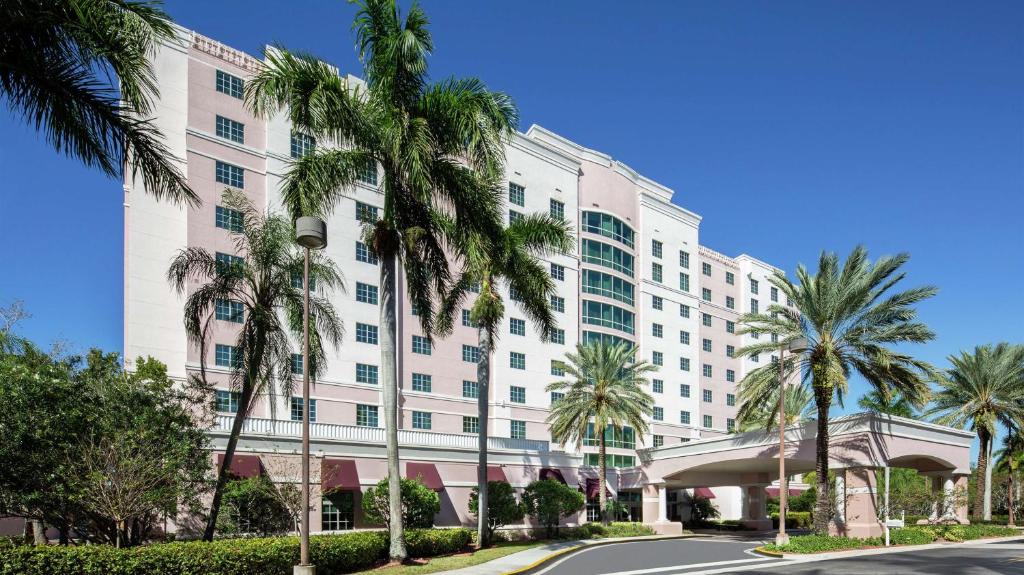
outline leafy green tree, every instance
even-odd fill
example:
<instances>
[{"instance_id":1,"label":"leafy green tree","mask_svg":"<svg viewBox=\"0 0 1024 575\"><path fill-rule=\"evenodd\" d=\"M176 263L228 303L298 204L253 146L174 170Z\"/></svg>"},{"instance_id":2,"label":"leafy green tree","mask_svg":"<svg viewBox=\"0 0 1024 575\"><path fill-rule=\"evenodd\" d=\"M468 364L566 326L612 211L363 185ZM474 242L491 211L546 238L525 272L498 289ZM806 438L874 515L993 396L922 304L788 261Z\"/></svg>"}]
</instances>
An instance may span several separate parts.
<instances>
[{"instance_id":1,"label":"leafy green tree","mask_svg":"<svg viewBox=\"0 0 1024 575\"><path fill-rule=\"evenodd\" d=\"M251 534L266 536L288 532L293 526L293 520L290 510L283 503L277 486L266 477L259 476L250 478L229 480L225 486L223 500L224 512L218 515L218 531L228 534Z\"/></svg>"},{"instance_id":2,"label":"leafy green tree","mask_svg":"<svg viewBox=\"0 0 1024 575\"><path fill-rule=\"evenodd\" d=\"M309 55L277 49L267 54L267 66L247 85L246 100L257 115L268 116L285 109L294 129L322 141L345 142L351 147L318 149L295 162L284 179L283 201L291 216L328 214L359 178L376 183L379 175L384 209L365 218L364 241L379 262L381 375L387 446L391 513L398 515L400 502L397 403L396 285L398 266L403 267L408 299L415 308L424 337L433 338L436 306L452 283L449 256L458 255L463 232L493 237L500 233L504 144L514 135L519 113L507 95L489 91L481 81L471 78L429 82L427 57L434 48L425 13L414 3L403 17L395 0L361 0L353 26L366 84L341 79L335 68ZM407 557L401 522L391 524L389 556L395 561Z\"/></svg>"},{"instance_id":3,"label":"leafy green tree","mask_svg":"<svg viewBox=\"0 0 1024 575\"><path fill-rule=\"evenodd\" d=\"M457 311L462 309L465 298L479 286L479 292L470 310L470 319L477 326L480 357L477 370L479 438L478 493L487 482L488 453L487 449L490 394L490 364L505 313L505 305L499 288L504 284L517 295L519 306L540 333L543 342L557 326L555 317L550 307L551 296L557 294L557 288L548 269L538 258L546 256L568 254L574 247L574 239L566 221L543 214L530 214L510 223L496 239L472 235L459 242L463 247L464 271L442 304L439 314L438 334L449 334ZM481 547L488 547L493 529L489 528L487 490L483 494L484 506L478 517L478 540Z\"/></svg>"},{"instance_id":4,"label":"leafy green tree","mask_svg":"<svg viewBox=\"0 0 1024 575\"><path fill-rule=\"evenodd\" d=\"M1015 427L1003 439L1003 447L994 454L996 458L996 470L1005 473L1007 477L1007 497L1008 525L1012 526L1016 525L1016 513L1020 500L1020 484L1019 471L1024 465L1024 436L1019 427Z\"/></svg>"},{"instance_id":5,"label":"leafy green tree","mask_svg":"<svg viewBox=\"0 0 1024 575\"><path fill-rule=\"evenodd\" d=\"M813 392L805 385L788 385L785 389L784 409L785 411L786 427L809 421L814 419L815 410ZM768 403L756 407L742 404L738 414L739 431L771 430L778 428L778 388L776 388L775 397L769 399Z\"/></svg>"},{"instance_id":6,"label":"leafy green tree","mask_svg":"<svg viewBox=\"0 0 1024 575\"><path fill-rule=\"evenodd\" d=\"M429 528L433 526L434 517L440 510L440 499L437 493L427 487L419 479L400 479L401 492L401 523L407 528ZM392 525L389 486L388 478L384 478L375 486L366 491L362 496L362 507L367 521L376 524L381 524L389 527Z\"/></svg>"},{"instance_id":7,"label":"leafy green tree","mask_svg":"<svg viewBox=\"0 0 1024 575\"><path fill-rule=\"evenodd\" d=\"M914 418L916 411L913 405L898 393L886 393L885 390L873 389L858 399L858 406L862 409L876 413L893 415L908 418Z\"/></svg>"},{"instance_id":8,"label":"leafy green tree","mask_svg":"<svg viewBox=\"0 0 1024 575\"><path fill-rule=\"evenodd\" d=\"M579 450L591 424L599 443L599 500L603 523L609 523L605 486L607 467L606 460L607 430L611 429L618 434L624 426L632 427L638 437L642 438L648 431L648 418L652 415L654 399L646 390L648 374L656 371L657 367L643 360L635 361L636 349L624 343L615 344L601 343L579 344L575 353L566 353L565 372L569 379L549 384L546 390L564 393L563 397L553 405L547 419L554 440L565 445L575 445Z\"/></svg>"},{"instance_id":9,"label":"leafy green tree","mask_svg":"<svg viewBox=\"0 0 1024 575\"><path fill-rule=\"evenodd\" d=\"M207 353L211 331L218 320L215 312L219 301L239 302L243 308L239 316L230 319L240 325L235 345L235 364L230 367L230 383L239 393L238 410L225 448L224 461L231 461L245 419L260 396L267 394L272 412L276 407L277 381L283 396L291 397L294 386L294 376L291 369L292 339L301 342L303 333L303 289L304 254L295 240L294 228L286 217L256 210L240 191L226 191L222 204L243 213L243 224L240 230L230 232L238 254L244 254L244 261L220 262L216 255L202 247L191 247L180 251L173 261L167 275L169 281L180 294L185 294L185 328L191 342L200 349L200 379L205 383ZM342 335L342 325L328 299L321 291L341 286L341 277L334 263L319 252L312 252L310 258L310 284L318 288L310 297L310 346L309 371L313 379L321 372L325 363L325 343L337 347ZM222 464L218 474L204 539L212 540L230 467Z\"/></svg>"},{"instance_id":10,"label":"leafy green tree","mask_svg":"<svg viewBox=\"0 0 1024 575\"><path fill-rule=\"evenodd\" d=\"M702 526L719 517L720 513L716 506L712 503L710 499L700 496L694 495L691 499L691 515L690 522L695 526Z\"/></svg>"},{"instance_id":11,"label":"leafy green tree","mask_svg":"<svg viewBox=\"0 0 1024 575\"><path fill-rule=\"evenodd\" d=\"M114 177L142 175L146 190L154 196L197 205L199 200L174 162L174 156L162 142L163 137L150 118L153 98L158 92L150 59L160 43L176 36L170 18L154 2L125 0L6 0L0 4L0 20L5 24L0 39L0 99L6 100L10 110L42 133L54 148Z\"/></svg>"},{"instance_id":12,"label":"leafy green tree","mask_svg":"<svg viewBox=\"0 0 1024 575\"><path fill-rule=\"evenodd\" d=\"M585 504L585 499L582 493L558 481L550 479L545 479L532 482L523 490L523 503L525 512L539 524L544 526L547 539L557 535L561 519L575 514L582 510Z\"/></svg>"},{"instance_id":13,"label":"leafy green tree","mask_svg":"<svg viewBox=\"0 0 1024 575\"><path fill-rule=\"evenodd\" d=\"M907 343L924 343L934 338L933 332L916 318L915 305L937 293L933 286L894 291L895 286L906 277L900 269L910 257L905 254L883 257L871 263L865 248L858 245L841 265L837 254L824 252L820 255L817 273L813 275L802 265L797 267L795 284L778 270L769 280L794 306L770 305L764 313L746 314L740 318L742 334L773 335L737 350L737 357L776 353L804 337L807 347L786 355L784 365L774 360L748 373L739 384L741 405L763 406L778 396L780 368L787 375L798 373L813 391L817 415L816 455L817 501L814 516L814 531L820 533L827 532L831 504L828 468L829 446L829 410L834 399L841 401L848 391L848 377L854 373L861 375L871 387L887 393L898 392L913 405L921 407L927 400L929 392L928 382L935 370L927 363L892 348Z\"/></svg>"},{"instance_id":14,"label":"leafy green tree","mask_svg":"<svg viewBox=\"0 0 1024 575\"><path fill-rule=\"evenodd\" d=\"M516 523L522 520L525 514L524 506L516 499L515 491L509 483L504 481L489 481L487 484L485 502L488 507L486 528L488 537L488 541L493 540L494 531L503 526ZM480 506L479 487L474 487L470 494L469 507L471 513L480 517Z\"/></svg>"}]
</instances>

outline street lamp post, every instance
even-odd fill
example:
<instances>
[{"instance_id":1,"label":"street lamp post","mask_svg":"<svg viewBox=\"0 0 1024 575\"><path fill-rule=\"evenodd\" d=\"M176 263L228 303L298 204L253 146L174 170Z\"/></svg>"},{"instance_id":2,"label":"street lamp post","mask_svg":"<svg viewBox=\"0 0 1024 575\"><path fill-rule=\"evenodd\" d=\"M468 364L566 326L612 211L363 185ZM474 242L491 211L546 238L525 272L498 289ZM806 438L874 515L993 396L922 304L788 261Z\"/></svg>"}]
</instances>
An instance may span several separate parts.
<instances>
[{"instance_id":1,"label":"street lamp post","mask_svg":"<svg viewBox=\"0 0 1024 575\"><path fill-rule=\"evenodd\" d=\"M310 287L309 283L310 249L323 249L327 244L326 222L318 218L306 216L296 219L296 240L304 249L303 302L303 344L302 367L303 371L302 438L302 478L301 493L302 505L300 535L300 563L294 567L293 575L315 575L316 570L310 561L309 544L310 524L310 430L309 325L309 309Z\"/></svg>"},{"instance_id":2,"label":"street lamp post","mask_svg":"<svg viewBox=\"0 0 1024 575\"><path fill-rule=\"evenodd\" d=\"M776 545L785 545L789 543L789 537L786 531L786 524L788 489L788 483L785 468L785 430L786 426L785 413L785 395L786 379L784 357L786 350L792 351L805 348L807 344L806 338L798 338L781 347L779 358L779 402L778 406L779 418L779 530L776 536Z\"/></svg>"}]
</instances>

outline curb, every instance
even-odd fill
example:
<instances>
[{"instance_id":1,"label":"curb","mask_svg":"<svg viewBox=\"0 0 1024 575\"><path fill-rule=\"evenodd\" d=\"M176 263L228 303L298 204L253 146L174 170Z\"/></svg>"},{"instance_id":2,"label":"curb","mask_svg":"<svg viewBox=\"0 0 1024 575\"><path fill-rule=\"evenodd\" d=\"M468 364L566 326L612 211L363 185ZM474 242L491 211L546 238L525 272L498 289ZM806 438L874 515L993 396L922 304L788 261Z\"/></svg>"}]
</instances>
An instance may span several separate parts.
<instances>
[{"instance_id":1,"label":"curb","mask_svg":"<svg viewBox=\"0 0 1024 575\"><path fill-rule=\"evenodd\" d=\"M781 552L771 551L762 546L760 546L753 549L753 552L765 556L775 558L784 558L785 554Z\"/></svg>"},{"instance_id":2,"label":"curb","mask_svg":"<svg viewBox=\"0 0 1024 575\"><path fill-rule=\"evenodd\" d=\"M814 553L785 553L767 550L762 547L755 548L754 552L775 558L782 558L791 560L795 562L813 562L844 558L854 556L864 556L879 555L964 546L1024 540L1024 536L1019 535L1005 537L983 538L959 542L948 542L911 545L894 545L887 547L882 547L851 549L838 551L829 551Z\"/></svg>"},{"instance_id":3,"label":"curb","mask_svg":"<svg viewBox=\"0 0 1024 575\"><path fill-rule=\"evenodd\" d=\"M571 547L555 551L541 558L526 566L513 570L501 573L501 575L527 575L535 572L549 563L568 555L585 549L621 543L654 541L691 538L700 536L685 534L680 535L674 535L656 536L637 538L619 538L603 540L594 540L594 542L587 542Z\"/></svg>"}]
</instances>

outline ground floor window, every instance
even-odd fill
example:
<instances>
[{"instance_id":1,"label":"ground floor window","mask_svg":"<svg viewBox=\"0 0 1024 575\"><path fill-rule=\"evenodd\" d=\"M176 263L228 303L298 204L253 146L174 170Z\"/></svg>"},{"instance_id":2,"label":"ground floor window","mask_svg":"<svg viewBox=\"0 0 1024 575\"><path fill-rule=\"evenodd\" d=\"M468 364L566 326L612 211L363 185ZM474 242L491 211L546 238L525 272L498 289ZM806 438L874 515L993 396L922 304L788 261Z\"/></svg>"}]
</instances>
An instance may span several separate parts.
<instances>
[{"instance_id":1,"label":"ground floor window","mask_svg":"<svg viewBox=\"0 0 1024 575\"><path fill-rule=\"evenodd\" d=\"M620 505L615 518L616 521L640 522L643 520L642 507L642 494L637 491L620 491L617 495L617 500Z\"/></svg>"},{"instance_id":2,"label":"ground floor window","mask_svg":"<svg viewBox=\"0 0 1024 575\"><path fill-rule=\"evenodd\" d=\"M587 521L590 522L597 522L601 521L600 507L598 499L588 499L586 507Z\"/></svg>"},{"instance_id":3,"label":"ground floor window","mask_svg":"<svg viewBox=\"0 0 1024 575\"><path fill-rule=\"evenodd\" d=\"M350 530L354 528L354 493L350 491L337 491L327 495L322 499L321 518L323 531L331 531Z\"/></svg>"}]
</instances>

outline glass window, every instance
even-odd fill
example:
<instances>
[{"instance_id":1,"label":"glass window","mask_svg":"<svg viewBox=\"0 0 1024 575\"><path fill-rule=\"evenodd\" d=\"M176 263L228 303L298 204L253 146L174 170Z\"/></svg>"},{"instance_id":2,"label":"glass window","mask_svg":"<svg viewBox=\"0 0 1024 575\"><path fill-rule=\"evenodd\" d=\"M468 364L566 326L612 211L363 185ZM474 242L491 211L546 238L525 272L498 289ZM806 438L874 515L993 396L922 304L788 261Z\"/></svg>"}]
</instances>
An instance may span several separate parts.
<instances>
[{"instance_id":1,"label":"glass window","mask_svg":"<svg viewBox=\"0 0 1024 575\"><path fill-rule=\"evenodd\" d=\"M681 357L680 360L680 370L685 371L690 371L690 359L685 357Z\"/></svg>"},{"instance_id":2,"label":"glass window","mask_svg":"<svg viewBox=\"0 0 1024 575\"><path fill-rule=\"evenodd\" d=\"M309 135L297 132L292 132L290 142L290 153L292 158L299 159L314 151L316 143L315 138Z\"/></svg>"},{"instance_id":3,"label":"glass window","mask_svg":"<svg viewBox=\"0 0 1024 575\"><path fill-rule=\"evenodd\" d=\"M690 385L686 384L680 384L680 397L685 398L691 398L691 389Z\"/></svg>"},{"instance_id":4,"label":"glass window","mask_svg":"<svg viewBox=\"0 0 1024 575\"><path fill-rule=\"evenodd\" d=\"M221 206L216 206L215 213L215 223L216 227L228 230L232 232L242 232L244 224L244 217L241 211Z\"/></svg>"},{"instance_id":5,"label":"glass window","mask_svg":"<svg viewBox=\"0 0 1024 575\"><path fill-rule=\"evenodd\" d=\"M374 223L379 220L378 215L379 212L377 207L358 201L355 204L355 216L356 220L365 223Z\"/></svg>"},{"instance_id":6,"label":"glass window","mask_svg":"<svg viewBox=\"0 0 1024 575\"><path fill-rule=\"evenodd\" d=\"M412 352L418 354L427 355L431 355L432 349L429 341L425 336L412 335Z\"/></svg>"},{"instance_id":7,"label":"glass window","mask_svg":"<svg viewBox=\"0 0 1024 575\"><path fill-rule=\"evenodd\" d=\"M727 432L732 433L735 431L735 420L728 417L727 422Z\"/></svg>"},{"instance_id":8,"label":"glass window","mask_svg":"<svg viewBox=\"0 0 1024 575\"><path fill-rule=\"evenodd\" d=\"M685 425L689 425L691 421L690 418L690 412L685 410L680 412L680 423Z\"/></svg>"},{"instance_id":9,"label":"glass window","mask_svg":"<svg viewBox=\"0 0 1024 575\"><path fill-rule=\"evenodd\" d=\"M551 328L549 334L549 339L552 343L561 345L565 345L565 330L558 328Z\"/></svg>"},{"instance_id":10,"label":"glass window","mask_svg":"<svg viewBox=\"0 0 1024 575\"><path fill-rule=\"evenodd\" d=\"M526 331L525 324L525 320L516 318L509 318L510 326L509 328L512 335L525 336Z\"/></svg>"},{"instance_id":11,"label":"glass window","mask_svg":"<svg viewBox=\"0 0 1024 575\"><path fill-rule=\"evenodd\" d=\"M479 398L479 387L477 381L467 380L462 380L462 393L463 397L468 398Z\"/></svg>"},{"instance_id":12,"label":"glass window","mask_svg":"<svg viewBox=\"0 0 1024 575\"><path fill-rule=\"evenodd\" d=\"M509 210L509 225L522 220L526 217L522 213L514 210Z\"/></svg>"},{"instance_id":13,"label":"glass window","mask_svg":"<svg viewBox=\"0 0 1024 575\"><path fill-rule=\"evenodd\" d=\"M711 302L712 298L712 293L710 289L706 288L702 288L702 296L703 300Z\"/></svg>"},{"instance_id":14,"label":"glass window","mask_svg":"<svg viewBox=\"0 0 1024 575\"><path fill-rule=\"evenodd\" d=\"M480 348L475 346L467 345L464 344L462 347L462 358L464 362L479 363L480 355Z\"/></svg>"},{"instance_id":15,"label":"glass window","mask_svg":"<svg viewBox=\"0 0 1024 575\"><path fill-rule=\"evenodd\" d=\"M659 283L663 282L663 277L662 268L661 264L654 262L656 263L652 263L652 280Z\"/></svg>"},{"instance_id":16,"label":"glass window","mask_svg":"<svg viewBox=\"0 0 1024 575\"><path fill-rule=\"evenodd\" d=\"M730 296L726 296L726 307L730 309L735 309L735 301L734 297Z\"/></svg>"},{"instance_id":17,"label":"glass window","mask_svg":"<svg viewBox=\"0 0 1024 575\"><path fill-rule=\"evenodd\" d=\"M514 352L510 352L510 368L515 369L526 370L526 357L524 353L516 352L512 351Z\"/></svg>"},{"instance_id":18,"label":"glass window","mask_svg":"<svg viewBox=\"0 0 1024 575\"><path fill-rule=\"evenodd\" d=\"M356 322L356 341L358 342L376 345L378 344L378 326L366 324Z\"/></svg>"},{"instance_id":19,"label":"glass window","mask_svg":"<svg viewBox=\"0 0 1024 575\"><path fill-rule=\"evenodd\" d=\"M378 183L378 167L376 161L371 158L361 167L357 174L357 179L361 182L368 185L376 187Z\"/></svg>"},{"instance_id":20,"label":"glass window","mask_svg":"<svg viewBox=\"0 0 1024 575\"><path fill-rule=\"evenodd\" d=\"M655 393L663 393L664 382L660 379L652 379L652 391Z\"/></svg>"},{"instance_id":21,"label":"glass window","mask_svg":"<svg viewBox=\"0 0 1024 575\"><path fill-rule=\"evenodd\" d=\"M683 251L679 251L679 265L681 268L688 269L689 267L690 253Z\"/></svg>"},{"instance_id":22,"label":"glass window","mask_svg":"<svg viewBox=\"0 0 1024 575\"><path fill-rule=\"evenodd\" d=\"M664 421L664 412L662 407L656 406L653 409L653 419L656 421Z\"/></svg>"},{"instance_id":23,"label":"glass window","mask_svg":"<svg viewBox=\"0 0 1024 575\"><path fill-rule=\"evenodd\" d=\"M634 230L622 221L610 215L597 212L589 212L585 211L582 215L582 219L581 226L583 231L590 233L598 234L618 241L630 248L634 245Z\"/></svg>"},{"instance_id":24,"label":"glass window","mask_svg":"<svg viewBox=\"0 0 1024 575\"><path fill-rule=\"evenodd\" d=\"M604 432L604 437L606 446L612 448L631 449L635 449L636 443L634 430L631 427L625 426L617 428L611 425L606 425ZM595 434L594 426L591 422L587 427L583 441L583 446L599 446L599 439Z\"/></svg>"},{"instance_id":25,"label":"glass window","mask_svg":"<svg viewBox=\"0 0 1024 575\"><path fill-rule=\"evenodd\" d=\"M562 399L563 399L565 394L561 392L551 392L550 394L550 398L551 404L553 404Z\"/></svg>"},{"instance_id":26,"label":"glass window","mask_svg":"<svg viewBox=\"0 0 1024 575\"><path fill-rule=\"evenodd\" d=\"M727 368L726 373L726 380L729 382L735 382L735 371Z\"/></svg>"},{"instance_id":27,"label":"glass window","mask_svg":"<svg viewBox=\"0 0 1024 575\"><path fill-rule=\"evenodd\" d=\"M652 351L652 363L656 366L663 366L663 353L658 351Z\"/></svg>"},{"instance_id":28,"label":"glass window","mask_svg":"<svg viewBox=\"0 0 1024 575\"><path fill-rule=\"evenodd\" d=\"M370 427L378 427L378 406L357 404L356 424L357 426Z\"/></svg>"},{"instance_id":29,"label":"glass window","mask_svg":"<svg viewBox=\"0 0 1024 575\"><path fill-rule=\"evenodd\" d=\"M463 416L463 421L462 425L463 433L470 434L475 434L479 433L480 426L479 425L479 418L475 416Z\"/></svg>"},{"instance_id":30,"label":"glass window","mask_svg":"<svg viewBox=\"0 0 1024 575\"><path fill-rule=\"evenodd\" d=\"M633 277L634 263L634 257L627 252L617 247L601 242L584 238L581 244L582 260L587 263L591 263L603 266Z\"/></svg>"},{"instance_id":31,"label":"glass window","mask_svg":"<svg viewBox=\"0 0 1024 575\"><path fill-rule=\"evenodd\" d=\"M727 345L726 348L726 353L727 357L734 357L735 353L735 346L731 345Z\"/></svg>"},{"instance_id":32,"label":"glass window","mask_svg":"<svg viewBox=\"0 0 1024 575\"><path fill-rule=\"evenodd\" d=\"M297 272L293 271L290 275L290 282L292 287L299 290L303 290L303 272ZM310 280L310 287L311 291L316 291L316 278L312 277Z\"/></svg>"},{"instance_id":33,"label":"glass window","mask_svg":"<svg viewBox=\"0 0 1024 575\"><path fill-rule=\"evenodd\" d=\"M702 271L703 275L707 276L711 276L712 275L712 271L711 264L706 262L702 262Z\"/></svg>"},{"instance_id":34,"label":"glass window","mask_svg":"<svg viewBox=\"0 0 1024 575\"><path fill-rule=\"evenodd\" d=\"M216 390L215 395L215 409L217 412L228 413L237 413L239 408L239 403L240 395L238 392L222 390Z\"/></svg>"},{"instance_id":35,"label":"glass window","mask_svg":"<svg viewBox=\"0 0 1024 575\"><path fill-rule=\"evenodd\" d=\"M735 322L727 320L726 323L726 331L729 333L735 333Z\"/></svg>"},{"instance_id":36,"label":"glass window","mask_svg":"<svg viewBox=\"0 0 1024 575\"><path fill-rule=\"evenodd\" d=\"M610 454L605 454L606 466L610 468L626 468L635 466L635 456L630 455ZM584 459L584 465L595 467L599 466L599 454L595 453L586 453ZM588 521L592 522L601 520L594 505L597 504L592 502L587 504L588 510Z\"/></svg>"},{"instance_id":37,"label":"glass window","mask_svg":"<svg viewBox=\"0 0 1024 575\"><path fill-rule=\"evenodd\" d=\"M595 301L583 300L582 305L582 323L602 326L619 330L629 334L634 334L634 313L614 305Z\"/></svg>"},{"instance_id":38,"label":"glass window","mask_svg":"<svg viewBox=\"0 0 1024 575\"><path fill-rule=\"evenodd\" d=\"M466 327L470 327L475 328L479 327L479 323L472 320L472 315L471 311L467 309L463 309L461 312L462 321L462 325Z\"/></svg>"},{"instance_id":39,"label":"glass window","mask_svg":"<svg viewBox=\"0 0 1024 575\"><path fill-rule=\"evenodd\" d=\"M565 206L563 202L551 198L550 203L549 213L552 218L560 219L565 220L564 213Z\"/></svg>"},{"instance_id":40,"label":"glass window","mask_svg":"<svg viewBox=\"0 0 1024 575\"><path fill-rule=\"evenodd\" d=\"M713 399L713 395L712 390L704 389L702 392L702 398L703 402L708 403L712 403Z\"/></svg>"},{"instance_id":41,"label":"glass window","mask_svg":"<svg viewBox=\"0 0 1024 575\"><path fill-rule=\"evenodd\" d=\"M770 290L770 298L772 302L777 302L779 301L778 290L776 287L771 287Z\"/></svg>"},{"instance_id":42,"label":"glass window","mask_svg":"<svg viewBox=\"0 0 1024 575\"><path fill-rule=\"evenodd\" d=\"M357 383L360 383L376 385L378 384L378 366L368 364L356 363L356 379Z\"/></svg>"},{"instance_id":43,"label":"glass window","mask_svg":"<svg viewBox=\"0 0 1024 575\"><path fill-rule=\"evenodd\" d=\"M731 394L726 394L726 404L731 407L735 406L735 395L730 393Z\"/></svg>"},{"instance_id":44,"label":"glass window","mask_svg":"<svg viewBox=\"0 0 1024 575\"><path fill-rule=\"evenodd\" d=\"M515 403L519 403L521 404L526 403L526 390L524 387L514 386L510 386L510 402Z\"/></svg>"},{"instance_id":45,"label":"glass window","mask_svg":"<svg viewBox=\"0 0 1024 575\"><path fill-rule=\"evenodd\" d=\"M215 83L216 91L239 99L243 99L244 82L241 78L217 69Z\"/></svg>"},{"instance_id":46,"label":"glass window","mask_svg":"<svg viewBox=\"0 0 1024 575\"><path fill-rule=\"evenodd\" d=\"M679 275L679 289L683 291L689 292L690 287L689 278L689 274L681 272Z\"/></svg>"},{"instance_id":47,"label":"glass window","mask_svg":"<svg viewBox=\"0 0 1024 575\"><path fill-rule=\"evenodd\" d=\"M663 298L659 296L652 296L652 308L656 310L663 310ZM631 303L630 301L626 303Z\"/></svg>"},{"instance_id":48,"label":"glass window","mask_svg":"<svg viewBox=\"0 0 1024 575\"><path fill-rule=\"evenodd\" d=\"M758 281L754 279L750 279L750 290L751 294L758 294L759 285Z\"/></svg>"},{"instance_id":49,"label":"glass window","mask_svg":"<svg viewBox=\"0 0 1024 575\"><path fill-rule=\"evenodd\" d=\"M290 357L290 369L292 374L301 375L303 372L304 365L303 364L303 355L296 353L292 353Z\"/></svg>"},{"instance_id":50,"label":"glass window","mask_svg":"<svg viewBox=\"0 0 1024 575\"><path fill-rule=\"evenodd\" d=\"M653 434L653 447L657 448L663 446L664 442L664 436L655 434L654 436Z\"/></svg>"},{"instance_id":51,"label":"glass window","mask_svg":"<svg viewBox=\"0 0 1024 575\"><path fill-rule=\"evenodd\" d=\"M215 118L215 130L216 136L230 140L239 143L244 143L244 124L238 122L218 115Z\"/></svg>"},{"instance_id":52,"label":"glass window","mask_svg":"<svg viewBox=\"0 0 1024 575\"><path fill-rule=\"evenodd\" d=\"M702 324L707 327L711 327L712 325L712 317L711 315L706 313L702 313Z\"/></svg>"},{"instance_id":53,"label":"glass window","mask_svg":"<svg viewBox=\"0 0 1024 575\"><path fill-rule=\"evenodd\" d=\"M360 262L367 263L374 265L377 265L378 259L376 255L370 251L367 245L360 241L356 241L356 260Z\"/></svg>"},{"instance_id":54,"label":"glass window","mask_svg":"<svg viewBox=\"0 0 1024 575\"><path fill-rule=\"evenodd\" d=\"M684 304L680 304L680 317L687 318L691 317L690 316L690 308L688 305Z\"/></svg>"},{"instance_id":55,"label":"glass window","mask_svg":"<svg viewBox=\"0 0 1024 575\"><path fill-rule=\"evenodd\" d=\"M703 376L706 377L712 377L712 366L708 364L703 364L702 368Z\"/></svg>"},{"instance_id":56,"label":"glass window","mask_svg":"<svg viewBox=\"0 0 1024 575\"><path fill-rule=\"evenodd\" d=\"M755 363L758 363L759 361L759 354L755 353L750 356L750 360Z\"/></svg>"},{"instance_id":57,"label":"glass window","mask_svg":"<svg viewBox=\"0 0 1024 575\"><path fill-rule=\"evenodd\" d=\"M681 330L679 338L681 344L688 345L690 344L690 332Z\"/></svg>"},{"instance_id":58,"label":"glass window","mask_svg":"<svg viewBox=\"0 0 1024 575\"><path fill-rule=\"evenodd\" d=\"M708 415L704 415L703 418L703 427L708 428L712 428L713 426L713 421L712 416Z\"/></svg>"},{"instance_id":59,"label":"glass window","mask_svg":"<svg viewBox=\"0 0 1024 575\"><path fill-rule=\"evenodd\" d=\"M658 258L662 257L663 246L662 242L656 240L652 240L652 253L653 257Z\"/></svg>"},{"instance_id":60,"label":"glass window","mask_svg":"<svg viewBox=\"0 0 1024 575\"><path fill-rule=\"evenodd\" d=\"M510 203L519 206L525 206L525 187L509 181L509 190L508 194Z\"/></svg>"},{"instance_id":61,"label":"glass window","mask_svg":"<svg viewBox=\"0 0 1024 575\"><path fill-rule=\"evenodd\" d=\"M735 276L733 272L729 272L727 271L725 275L726 281L726 283L730 285L734 285L735 283Z\"/></svg>"},{"instance_id":62,"label":"glass window","mask_svg":"<svg viewBox=\"0 0 1024 575\"><path fill-rule=\"evenodd\" d=\"M237 347L228 345L216 344L215 347L215 365L222 367L239 367L242 360Z\"/></svg>"},{"instance_id":63,"label":"glass window","mask_svg":"<svg viewBox=\"0 0 1024 575\"><path fill-rule=\"evenodd\" d=\"M323 531L342 531L354 529L354 491L336 491L322 498L321 507L321 522Z\"/></svg>"},{"instance_id":64,"label":"glass window","mask_svg":"<svg viewBox=\"0 0 1024 575\"><path fill-rule=\"evenodd\" d=\"M756 314L759 313L758 308L758 300L752 298L750 301L750 313Z\"/></svg>"},{"instance_id":65,"label":"glass window","mask_svg":"<svg viewBox=\"0 0 1024 575\"><path fill-rule=\"evenodd\" d=\"M550 274L552 278L558 281L564 281L565 273L565 267L557 264L551 263L550 266Z\"/></svg>"},{"instance_id":66,"label":"glass window","mask_svg":"<svg viewBox=\"0 0 1024 575\"><path fill-rule=\"evenodd\" d=\"M374 305L378 305L378 290L377 286L358 282L356 284L356 301Z\"/></svg>"},{"instance_id":67,"label":"glass window","mask_svg":"<svg viewBox=\"0 0 1024 575\"><path fill-rule=\"evenodd\" d=\"M217 320L233 322L234 323L243 323L244 319L244 304L238 301L223 299L217 299L215 303L215 316Z\"/></svg>"},{"instance_id":68,"label":"glass window","mask_svg":"<svg viewBox=\"0 0 1024 575\"><path fill-rule=\"evenodd\" d=\"M652 336L659 338L663 337L663 328L662 324L654 323L652 325Z\"/></svg>"},{"instance_id":69,"label":"glass window","mask_svg":"<svg viewBox=\"0 0 1024 575\"><path fill-rule=\"evenodd\" d=\"M216 161L215 166L215 178L216 182L228 185L240 189L244 188L244 169L240 167L220 161Z\"/></svg>"},{"instance_id":70,"label":"glass window","mask_svg":"<svg viewBox=\"0 0 1024 575\"><path fill-rule=\"evenodd\" d=\"M552 295L550 298L551 307L553 311L560 313L565 313L565 299L562 297Z\"/></svg>"},{"instance_id":71,"label":"glass window","mask_svg":"<svg viewBox=\"0 0 1024 575\"><path fill-rule=\"evenodd\" d=\"M565 370L564 365L561 361L557 360L551 360L551 367L550 371L551 375L558 376L560 377L565 375Z\"/></svg>"},{"instance_id":72,"label":"glass window","mask_svg":"<svg viewBox=\"0 0 1024 575\"><path fill-rule=\"evenodd\" d=\"M510 300L518 302L522 302L523 298L516 289L510 286L509 289L509 296Z\"/></svg>"},{"instance_id":73,"label":"glass window","mask_svg":"<svg viewBox=\"0 0 1024 575\"><path fill-rule=\"evenodd\" d=\"M513 439L526 439L526 422L519 420L510 420L510 437Z\"/></svg>"},{"instance_id":74,"label":"glass window","mask_svg":"<svg viewBox=\"0 0 1024 575\"><path fill-rule=\"evenodd\" d=\"M706 338L702 340L702 347L703 351L707 352L711 352L712 350L712 340Z\"/></svg>"},{"instance_id":75,"label":"glass window","mask_svg":"<svg viewBox=\"0 0 1024 575\"><path fill-rule=\"evenodd\" d=\"M412 390L415 391L428 393L432 391L432 376L428 374L414 373L412 375Z\"/></svg>"},{"instance_id":76,"label":"glass window","mask_svg":"<svg viewBox=\"0 0 1024 575\"><path fill-rule=\"evenodd\" d=\"M290 417L292 421L302 421L303 407L303 397L291 397L290 406ZM317 414L316 409L317 399L310 399L310 422L317 422Z\"/></svg>"},{"instance_id":77,"label":"glass window","mask_svg":"<svg viewBox=\"0 0 1024 575\"><path fill-rule=\"evenodd\" d=\"M430 412L414 411L412 413L412 425L413 429L430 430L432 427L432 415Z\"/></svg>"}]
</instances>

